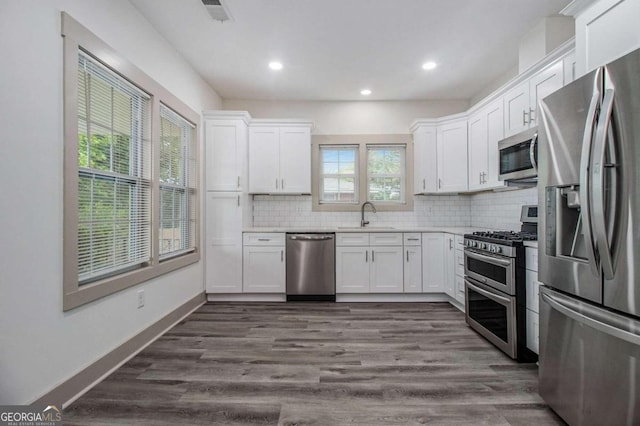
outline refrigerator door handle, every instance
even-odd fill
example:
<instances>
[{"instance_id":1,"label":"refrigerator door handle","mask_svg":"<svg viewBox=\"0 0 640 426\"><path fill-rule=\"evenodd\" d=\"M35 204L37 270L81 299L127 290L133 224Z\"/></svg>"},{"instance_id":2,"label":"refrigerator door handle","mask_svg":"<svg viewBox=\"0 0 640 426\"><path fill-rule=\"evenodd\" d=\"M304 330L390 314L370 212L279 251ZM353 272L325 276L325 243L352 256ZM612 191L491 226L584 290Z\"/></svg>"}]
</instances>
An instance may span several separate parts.
<instances>
[{"instance_id":1,"label":"refrigerator door handle","mask_svg":"<svg viewBox=\"0 0 640 426\"><path fill-rule=\"evenodd\" d=\"M611 165L605 164L606 146L607 141L610 130L611 120L615 93L614 89L606 89L596 131L591 172L591 176L593 191L592 206L589 207L593 212L593 225L597 250L601 266L605 279L613 279L615 273L612 260L611 250L607 235L606 226L604 190L605 190L605 168Z\"/></svg>"},{"instance_id":2,"label":"refrigerator door handle","mask_svg":"<svg viewBox=\"0 0 640 426\"><path fill-rule=\"evenodd\" d=\"M593 274L599 276L599 267L596 261L594 244L592 234L591 213L591 205L589 185L589 167L591 159L591 150L593 138L595 121L599 109L600 95L599 90L595 89L590 103L582 146L580 170L580 203L582 211L582 227L584 236L587 257Z\"/></svg>"},{"instance_id":3,"label":"refrigerator door handle","mask_svg":"<svg viewBox=\"0 0 640 426\"><path fill-rule=\"evenodd\" d=\"M640 345L640 335L636 333L637 329L637 324L622 324L619 319L615 317L607 311L591 309L581 309L579 304L573 301L564 299L548 293L541 292L541 300L559 312L575 321L604 333L626 341L635 345ZM591 310L598 315L589 315Z\"/></svg>"}]
</instances>

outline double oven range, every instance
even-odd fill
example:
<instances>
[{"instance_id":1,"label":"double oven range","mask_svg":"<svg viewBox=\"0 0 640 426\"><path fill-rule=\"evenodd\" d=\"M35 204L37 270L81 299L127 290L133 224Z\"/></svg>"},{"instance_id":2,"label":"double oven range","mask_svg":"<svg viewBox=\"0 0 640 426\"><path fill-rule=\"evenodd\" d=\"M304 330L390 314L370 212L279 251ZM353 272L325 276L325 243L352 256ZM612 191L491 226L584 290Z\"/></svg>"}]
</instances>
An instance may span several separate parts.
<instances>
[{"instance_id":1,"label":"double oven range","mask_svg":"<svg viewBox=\"0 0 640 426\"><path fill-rule=\"evenodd\" d=\"M476 331L512 358L522 362L537 362L537 355L526 347L526 298L525 253L524 242L537 240L537 206L523 206L521 215L522 227L521 232L476 232L464 235L464 250L466 309L466 322Z\"/></svg>"}]
</instances>

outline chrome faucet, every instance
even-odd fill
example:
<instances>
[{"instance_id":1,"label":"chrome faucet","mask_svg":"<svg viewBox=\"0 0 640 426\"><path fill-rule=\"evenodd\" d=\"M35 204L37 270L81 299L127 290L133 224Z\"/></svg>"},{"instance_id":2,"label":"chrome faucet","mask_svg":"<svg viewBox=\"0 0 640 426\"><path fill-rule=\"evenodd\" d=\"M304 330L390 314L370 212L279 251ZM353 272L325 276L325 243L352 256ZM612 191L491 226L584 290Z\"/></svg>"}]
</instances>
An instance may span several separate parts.
<instances>
[{"instance_id":1,"label":"chrome faucet","mask_svg":"<svg viewBox=\"0 0 640 426\"><path fill-rule=\"evenodd\" d=\"M369 201L367 201L362 204L361 209L361 227L365 227L369 222L370 221L365 221L365 207L366 205L370 205L372 209L373 213L376 213L376 209L374 205Z\"/></svg>"}]
</instances>

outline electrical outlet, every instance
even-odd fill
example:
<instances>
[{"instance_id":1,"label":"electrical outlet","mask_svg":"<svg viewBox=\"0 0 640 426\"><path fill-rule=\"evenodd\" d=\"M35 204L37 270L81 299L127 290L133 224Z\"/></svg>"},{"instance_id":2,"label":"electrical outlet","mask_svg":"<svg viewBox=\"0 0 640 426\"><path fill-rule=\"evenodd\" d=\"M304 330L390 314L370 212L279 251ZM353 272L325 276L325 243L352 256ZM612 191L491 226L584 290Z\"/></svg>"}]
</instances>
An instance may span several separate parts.
<instances>
[{"instance_id":1,"label":"electrical outlet","mask_svg":"<svg viewBox=\"0 0 640 426\"><path fill-rule=\"evenodd\" d=\"M139 290L137 293L137 308L139 309L145 306L145 295L144 290Z\"/></svg>"}]
</instances>

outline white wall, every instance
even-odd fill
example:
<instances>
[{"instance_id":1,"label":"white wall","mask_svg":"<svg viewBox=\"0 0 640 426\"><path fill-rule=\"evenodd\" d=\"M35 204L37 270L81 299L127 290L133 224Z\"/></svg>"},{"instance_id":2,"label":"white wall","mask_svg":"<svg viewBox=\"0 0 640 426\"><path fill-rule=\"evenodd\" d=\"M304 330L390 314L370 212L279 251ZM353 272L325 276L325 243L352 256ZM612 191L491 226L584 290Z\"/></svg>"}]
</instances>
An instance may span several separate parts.
<instances>
[{"instance_id":1,"label":"white wall","mask_svg":"<svg viewBox=\"0 0 640 426\"><path fill-rule=\"evenodd\" d=\"M470 208L471 226L478 228L484 228L498 230L512 230L516 231L521 229L520 215L522 205L538 205L537 187L525 189L511 190L499 192L485 192L470 196Z\"/></svg>"},{"instance_id":2,"label":"white wall","mask_svg":"<svg viewBox=\"0 0 640 426\"><path fill-rule=\"evenodd\" d=\"M341 101L273 101L251 100L237 100L223 99L223 106L224 110L235 110L248 111L253 118L307 118L314 121L313 134L387 134L410 133L410 125L416 118L435 118L466 111L469 105L467 101L365 101L359 102Z\"/></svg>"},{"instance_id":3,"label":"white wall","mask_svg":"<svg viewBox=\"0 0 640 426\"><path fill-rule=\"evenodd\" d=\"M62 226L63 216L62 193L62 99L62 39L60 35L60 11L67 12L196 111L221 108L220 98L152 27L127 0L3 0L0 4L0 57L4 58L0 72L0 126L2 130L0 162L2 204L0 211L0 221L3 225L0 254L0 404L26 404L36 399L188 300L203 291L203 262L188 267L65 313L62 309ZM146 291L146 307L137 310L135 293L139 288Z\"/></svg>"}]
</instances>

